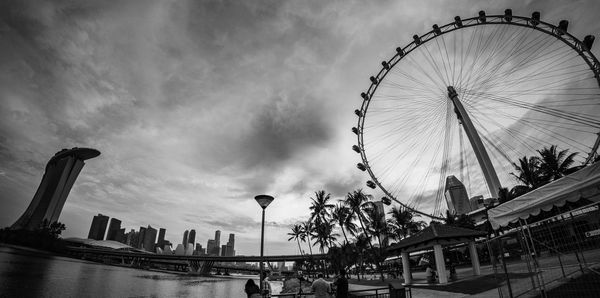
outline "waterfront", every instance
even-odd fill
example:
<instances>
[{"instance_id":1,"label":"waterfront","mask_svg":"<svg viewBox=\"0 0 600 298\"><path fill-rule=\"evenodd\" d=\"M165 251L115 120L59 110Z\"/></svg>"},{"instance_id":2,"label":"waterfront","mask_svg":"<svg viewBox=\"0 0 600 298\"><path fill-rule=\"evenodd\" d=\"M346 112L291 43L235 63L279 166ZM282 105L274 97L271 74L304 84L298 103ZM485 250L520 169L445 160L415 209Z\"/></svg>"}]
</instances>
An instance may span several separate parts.
<instances>
[{"instance_id":1,"label":"waterfront","mask_svg":"<svg viewBox=\"0 0 600 298\"><path fill-rule=\"evenodd\" d=\"M243 291L244 285L248 278L258 279L257 276L210 277L190 276L157 272L105 265L86 261L51 255L42 255L38 253L23 250L0 246L0 297L212 297L216 298L237 297L246 297ZM274 284L274 290L280 289L282 285Z\"/></svg>"}]
</instances>

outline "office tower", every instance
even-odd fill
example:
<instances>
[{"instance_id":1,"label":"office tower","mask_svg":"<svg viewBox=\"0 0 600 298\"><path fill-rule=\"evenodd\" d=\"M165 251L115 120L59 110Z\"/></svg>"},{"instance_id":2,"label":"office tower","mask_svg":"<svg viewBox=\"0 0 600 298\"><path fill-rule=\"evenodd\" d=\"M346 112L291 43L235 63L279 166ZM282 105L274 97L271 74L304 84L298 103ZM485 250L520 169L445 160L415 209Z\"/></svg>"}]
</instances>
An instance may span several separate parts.
<instances>
[{"instance_id":1,"label":"office tower","mask_svg":"<svg viewBox=\"0 0 600 298\"><path fill-rule=\"evenodd\" d=\"M209 255L214 255L215 247L215 240L211 239L210 238L207 242L206 254L207 253ZM218 252L218 247L217 249L217 254Z\"/></svg>"},{"instance_id":2,"label":"office tower","mask_svg":"<svg viewBox=\"0 0 600 298\"><path fill-rule=\"evenodd\" d=\"M221 253L220 255L222 256L226 256L227 254L227 245L222 245L221 248Z\"/></svg>"},{"instance_id":3,"label":"office tower","mask_svg":"<svg viewBox=\"0 0 600 298\"><path fill-rule=\"evenodd\" d=\"M235 256L235 235L232 233L230 233L229 236L229 240L227 243L227 252L226 256Z\"/></svg>"},{"instance_id":4,"label":"office tower","mask_svg":"<svg viewBox=\"0 0 600 298\"><path fill-rule=\"evenodd\" d=\"M126 234L125 239L126 237L125 244L126 244L132 247L135 247L138 237L137 233L134 229L130 229L132 230Z\"/></svg>"},{"instance_id":5,"label":"office tower","mask_svg":"<svg viewBox=\"0 0 600 298\"><path fill-rule=\"evenodd\" d=\"M135 247L139 249L144 249L143 245L145 240L146 227L140 227L140 229L138 233L138 237L137 242Z\"/></svg>"},{"instance_id":6,"label":"office tower","mask_svg":"<svg viewBox=\"0 0 600 298\"><path fill-rule=\"evenodd\" d=\"M191 229L188 236L188 240L187 243L190 243L192 246L193 247L195 243L195 241L196 231L193 229Z\"/></svg>"},{"instance_id":7,"label":"office tower","mask_svg":"<svg viewBox=\"0 0 600 298\"><path fill-rule=\"evenodd\" d=\"M115 218L111 218L107 234L106 235L106 240L110 240L117 241L117 239L118 233L120 229L121 221Z\"/></svg>"},{"instance_id":8,"label":"office tower","mask_svg":"<svg viewBox=\"0 0 600 298\"><path fill-rule=\"evenodd\" d=\"M471 207L469 201L465 186L454 176L452 175L447 177L446 181L445 190L445 196L449 211L453 214L458 215L466 214L471 211Z\"/></svg>"},{"instance_id":9,"label":"office tower","mask_svg":"<svg viewBox=\"0 0 600 298\"><path fill-rule=\"evenodd\" d=\"M124 243L125 239L125 228L122 228L118 230L115 238L115 241L119 242Z\"/></svg>"},{"instance_id":10,"label":"office tower","mask_svg":"<svg viewBox=\"0 0 600 298\"><path fill-rule=\"evenodd\" d=\"M100 152L94 149L76 147L71 149L64 149L55 154L47 164L42 179L34 196L28 207L18 220L11 227L11 229L23 229L32 230L40 227L45 220L49 224L58 221L61 212L66 201L68 195L77 177L85 164L84 160L90 159L99 156Z\"/></svg>"},{"instance_id":11,"label":"office tower","mask_svg":"<svg viewBox=\"0 0 600 298\"><path fill-rule=\"evenodd\" d=\"M188 242L188 237L189 231L187 230L186 229L183 235L183 239L182 243L184 247L184 250L187 246Z\"/></svg>"},{"instance_id":12,"label":"office tower","mask_svg":"<svg viewBox=\"0 0 600 298\"><path fill-rule=\"evenodd\" d=\"M166 229L162 228L160 228L159 231L157 243L157 246L164 249L165 241L165 237Z\"/></svg>"},{"instance_id":13,"label":"office tower","mask_svg":"<svg viewBox=\"0 0 600 298\"><path fill-rule=\"evenodd\" d=\"M222 231L218 230L216 231L215 232L215 244L217 248L217 250L220 246L220 236L221 232Z\"/></svg>"},{"instance_id":14,"label":"office tower","mask_svg":"<svg viewBox=\"0 0 600 298\"><path fill-rule=\"evenodd\" d=\"M156 240L157 230L148 225L148 226L145 233L144 240L144 249L147 251L151 252L155 252L155 248Z\"/></svg>"},{"instance_id":15,"label":"office tower","mask_svg":"<svg viewBox=\"0 0 600 298\"><path fill-rule=\"evenodd\" d=\"M101 214L97 214L99 215L94 216L92 222L88 235L88 239L101 240L103 240L106 229L108 223L109 217Z\"/></svg>"}]
</instances>

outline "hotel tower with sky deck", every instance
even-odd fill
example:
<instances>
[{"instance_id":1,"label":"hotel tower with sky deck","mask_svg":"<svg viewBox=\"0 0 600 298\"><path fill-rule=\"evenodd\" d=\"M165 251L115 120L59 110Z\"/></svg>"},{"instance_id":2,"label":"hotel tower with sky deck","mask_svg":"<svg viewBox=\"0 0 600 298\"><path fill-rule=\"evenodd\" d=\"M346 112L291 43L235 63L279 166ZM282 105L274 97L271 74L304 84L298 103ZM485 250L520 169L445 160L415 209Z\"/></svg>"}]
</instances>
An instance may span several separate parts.
<instances>
[{"instance_id":1,"label":"hotel tower with sky deck","mask_svg":"<svg viewBox=\"0 0 600 298\"><path fill-rule=\"evenodd\" d=\"M55 154L50 160L46 166L45 171L40 184L29 206L23 214L11 227L11 229L23 229L32 230L40 227L44 220L49 224L57 221L65 203L68 195L75 181L84 165L84 161L88 159L95 158L101 154L98 150L87 148L75 148L69 149L64 149Z\"/></svg>"}]
</instances>

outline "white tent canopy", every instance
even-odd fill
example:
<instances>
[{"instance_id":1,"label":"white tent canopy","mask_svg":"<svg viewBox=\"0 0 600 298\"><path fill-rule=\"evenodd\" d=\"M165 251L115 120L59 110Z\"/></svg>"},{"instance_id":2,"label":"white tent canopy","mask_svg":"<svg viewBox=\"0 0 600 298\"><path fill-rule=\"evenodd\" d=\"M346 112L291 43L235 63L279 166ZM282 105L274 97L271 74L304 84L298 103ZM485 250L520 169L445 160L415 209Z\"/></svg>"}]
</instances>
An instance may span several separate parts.
<instances>
[{"instance_id":1,"label":"white tent canopy","mask_svg":"<svg viewBox=\"0 0 600 298\"><path fill-rule=\"evenodd\" d=\"M520 219L525 219L533 215L538 215L542 210L547 211L551 210L555 206L563 206L567 201L574 202L583 198L593 201L600 201L600 162L597 163L586 167L572 174L559 179L489 210L488 213L489 220L494 230L507 225Z\"/></svg>"}]
</instances>

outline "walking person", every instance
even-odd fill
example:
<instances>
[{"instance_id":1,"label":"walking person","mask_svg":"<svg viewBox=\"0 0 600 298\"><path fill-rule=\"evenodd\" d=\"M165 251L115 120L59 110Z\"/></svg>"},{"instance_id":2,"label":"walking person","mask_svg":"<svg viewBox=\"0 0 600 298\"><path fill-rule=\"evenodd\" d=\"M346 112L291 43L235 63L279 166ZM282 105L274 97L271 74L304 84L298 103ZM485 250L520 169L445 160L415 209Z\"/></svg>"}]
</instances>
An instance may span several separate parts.
<instances>
[{"instance_id":1,"label":"walking person","mask_svg":"<svg viewBox=\"0 0 600 298\"><path fill-rule=\"evenodd\" d=\"M311 288L314 294L314 298L328 298L329 296L330 288L330 284L322 278L325 276L321 273L319 273L317 277L319 278L313 282Z\"/></svg>"},{"instance_id":2,"label":"walking person","mask_svg":"<svg viewBox=\"0 0 600 298\"><path fill-rule=\"evenodd\" d=\"M260 293L260 289L258 285L251 279L249 279L246 284L244 290L247 295L247 298L259 298L261 297Z\"/></svg>"},{"instance_id":3,"label":"walking person","mask_svg":"<svg viewBox=\"0 0 600 298\"><path fill-rule=\"evenodd\" d=\"M264 298L271 298L271 291L272 291L268 276L267 272L263 272L262 294Z\"/></svg>"},{"instance_id":4,"label":"walking person","mask_svg":"<svg viewBox=\"0 0 600 298\"><path fill-rule=\"evenodd\" d=\"M348 296L348 281L346 277L346 273L345 269L340 269L340 275L336 281L334 283L336 289L336 293L335 297L338 298L347 298Z\"/></svg>"}]
</instances>

